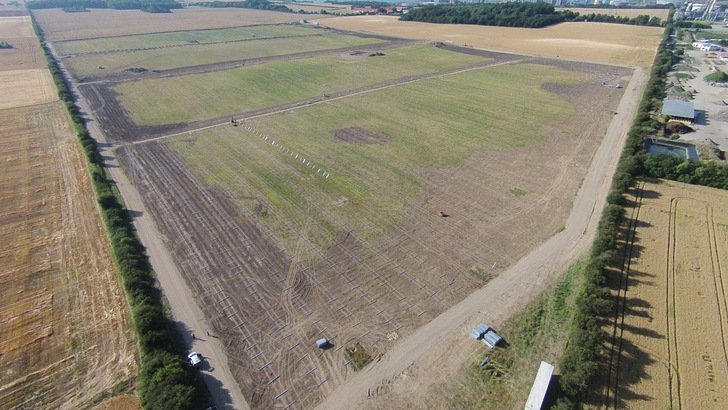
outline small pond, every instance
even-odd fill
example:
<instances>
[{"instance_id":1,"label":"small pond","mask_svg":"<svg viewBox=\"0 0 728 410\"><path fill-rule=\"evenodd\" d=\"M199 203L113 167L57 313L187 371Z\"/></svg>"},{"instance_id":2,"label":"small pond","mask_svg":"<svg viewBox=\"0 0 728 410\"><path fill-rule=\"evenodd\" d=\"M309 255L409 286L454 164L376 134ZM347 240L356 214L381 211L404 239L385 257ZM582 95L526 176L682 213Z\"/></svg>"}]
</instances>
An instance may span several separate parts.
<instances>
[{"instance_id":1,"label":"small pond","mask_svg":"<svg viewBox=\"0 0 728 410\"><path fill-rule=\"evenodd\" d=\"M649 139L645 141L645 149L648 153L656 155L664 155L677 156L683 158L683 159L698 160L699 158L695 144L674 141L658 140L653 140Z\"/></svg>"}]
</instances>

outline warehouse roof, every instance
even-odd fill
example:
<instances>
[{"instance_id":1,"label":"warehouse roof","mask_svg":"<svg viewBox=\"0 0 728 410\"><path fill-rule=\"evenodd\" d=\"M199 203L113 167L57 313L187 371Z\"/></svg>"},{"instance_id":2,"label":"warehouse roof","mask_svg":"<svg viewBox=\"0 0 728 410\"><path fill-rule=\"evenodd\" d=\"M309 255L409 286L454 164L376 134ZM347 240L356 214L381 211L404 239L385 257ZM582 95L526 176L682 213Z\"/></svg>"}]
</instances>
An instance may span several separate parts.
<instances>
[{"instance_id":1,"label":"warehouse roof","mask_svg":"<svg viewBox=\"0 0 728 410\"><path fill-rule=\"evenodd\" d=\"M694 106L692 102L688 102L675 100L664 100L663 105L662 114L677 117L693 119L695 115Z\"/></svg>"}]
</instances>

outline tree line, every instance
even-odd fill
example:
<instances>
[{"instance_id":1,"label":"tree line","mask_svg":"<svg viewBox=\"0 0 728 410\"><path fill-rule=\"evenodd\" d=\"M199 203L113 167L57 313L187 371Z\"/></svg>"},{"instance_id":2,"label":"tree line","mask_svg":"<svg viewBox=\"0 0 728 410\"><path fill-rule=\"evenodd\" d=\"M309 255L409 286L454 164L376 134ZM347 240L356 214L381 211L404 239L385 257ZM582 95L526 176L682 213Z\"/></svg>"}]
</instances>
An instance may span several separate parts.
<instances>
[{"instance_id":1,"label":"tree line","mask_svg":"<svg viewBox=\"0 0 728 410\"><path fill-rule=\"evenodd\" d=\"M677 25L673 25L671 10L661 44L658 49L648 82L620 159L590 253L588 263L584 271L585 285L577 297L575 316L570 327L567 346L559 362L561 376L559 383L564 395L558 400L563 407L577 407L586 400L589 392L597 390L599 382L595 379L607 335L603 329L613 315L615 302L606 283L609 268L614 269L614 264L619 251L618 241L626 210L624 206L626 202L625 194L634 184L638 177L655 177L728 190L728 165L712 162L691 161L672 156L647 154L644 150L645 139L660 135L666 125L658 120L662 105L667 75L679 60L679 54L672 51L670 36Z\"/></svg>"},{"instance_id":2,"label":"tree line","mask_svg":"<svg viewBox=\"0 0 728 410\"><path fill-rule=\"evenodd\" d=\"M146 409L200 409L208 407L209 393L196 372L185 361L186 348L164 305L161 291L157 286L156 279L144 247L138 237L114 181L110 179L95 141L90 135L67 81L46 44L43 32L31 13L32 22L44 52L60 98L68 111L88 165L88 169L102 217L111 245L112 255L129 303L133 327L138 341L141 365L136 389L142 405Z\"/></svg>"},{"instance_id":3,"label":"tree line","mask_svg":"<svg viewBox=\"0 0 728 410\"><path fill-rule=\"evenodd\" d=\"M179 9L183 7L181 4L173 0L33 0L26 3L27 9L40 9L61 8L71 10L84 10L88 8L111 9L136 9L152 13L171 12L171 9Z\"/></svg>"},{"instance_id":4,"label":"tree line","mask_svg":"<svg viewBox=\"0 0 728 410\"><path fill-rule=\"evenodd\" d=\"M570 10L556 11L552 5L544 3L528 3L510 2L512 3L480 4L472 4L448 6L444 5L430 5L412 9L399 20L447 24L466 24L509 27L540 28L564 22L579 21L590 21L649 26L662 26L661 18L655 16L651 18L647 15L642 15L632 18L593 13L582 16Z\"/></svg>"},{"instance_id":5,"label":"tree line","mask_svg":"<svg viewBox=\"0 0 728 410\"><path fill-rule=\"evenodd\" d=\"M246 0L244 1L233 1L229 2L219 1L205 2L189 3L189 5L195 6L215 8L244 8L292 13L294 11L282 4L275 4L265 0ZM299 13L303 15L308 13Z\"/></svg>"}]
</instances>

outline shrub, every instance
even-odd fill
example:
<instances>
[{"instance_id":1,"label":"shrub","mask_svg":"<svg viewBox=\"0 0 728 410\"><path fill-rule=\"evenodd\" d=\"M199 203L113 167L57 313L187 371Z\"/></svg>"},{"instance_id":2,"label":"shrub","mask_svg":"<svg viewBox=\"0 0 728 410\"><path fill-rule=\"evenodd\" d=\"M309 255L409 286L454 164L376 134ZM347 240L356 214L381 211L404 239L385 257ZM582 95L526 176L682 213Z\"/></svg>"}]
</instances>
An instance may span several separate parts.
<instances>
[{"instance_id":1,"label":"shrub","mask_svg":"<svg viewBox=\"0 0 728 410\"><path fill-rule=\"evenodd\" d=\"M704 77L705 81L712 82L724 83L728 82L728 74L727 74L723 71L720 71L720 70L713 73L709 74Z\"/></svg>"}]
</instances>

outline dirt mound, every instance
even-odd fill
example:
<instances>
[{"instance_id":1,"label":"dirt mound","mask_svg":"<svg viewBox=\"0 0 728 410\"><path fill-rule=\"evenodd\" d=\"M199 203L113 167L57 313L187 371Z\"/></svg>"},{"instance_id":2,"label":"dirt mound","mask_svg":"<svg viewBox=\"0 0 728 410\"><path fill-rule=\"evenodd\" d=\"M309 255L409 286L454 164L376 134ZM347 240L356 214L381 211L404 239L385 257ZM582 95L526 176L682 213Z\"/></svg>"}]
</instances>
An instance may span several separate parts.
<instances>
[{"instance_id":1,"label":"dirt mound","mask_svg":"<svg viewBox=\"0 0 728 410\"><path fill-rule=\"evenodd\" d=\"M390 140L391 136L385 133L379 133L360 127L353 127L337 130L335 133L335 138L345 142L365 144L375 144L384 145Z\"/></svg>"},{"instance_id":2,"label":"dirt mound","mask_svg":"<svg viewBox=\"0 0 728 410\"><path fill-rule=\"evenodd\" d=\"M712 116L712 119L723 122L728 122L728 109L723 109L725 110L722 110L718 113Z\"/></svg>"},{"instance_id":3,"label":"dirt mound","mask_svg":"<svg viewBox=\"0 0 728 410\"><path fill-rule=\"evenodd\" d=\"M680 122L671 121L666 125L667 131L671 134L684 134L689 133L694 131L694 129L687 125Z\"/></svg>"}]
</instances>

